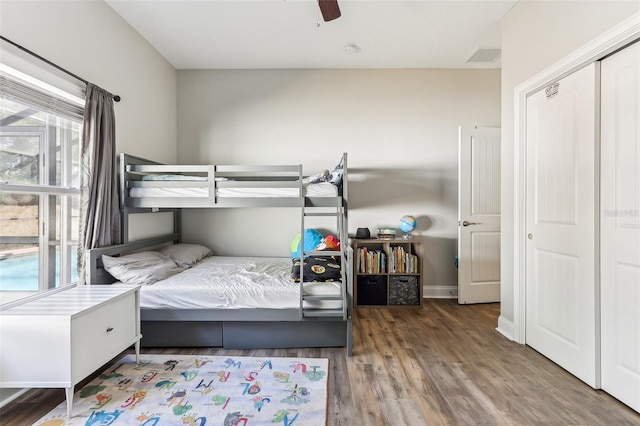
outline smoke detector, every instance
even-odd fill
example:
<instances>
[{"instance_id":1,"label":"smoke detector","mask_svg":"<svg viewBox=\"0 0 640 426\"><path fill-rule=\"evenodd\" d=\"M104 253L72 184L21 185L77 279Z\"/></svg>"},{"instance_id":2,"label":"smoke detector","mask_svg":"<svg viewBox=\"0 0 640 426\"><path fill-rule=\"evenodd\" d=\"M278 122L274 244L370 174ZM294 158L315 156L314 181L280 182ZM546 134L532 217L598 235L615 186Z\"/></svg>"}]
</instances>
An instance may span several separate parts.
<instances>
[{"instance_id":1,"label":"smoke detector","mask_svg":"<svg viewBox=\"0 0 640 426\"><path fill-rule=\"evenodd\" d=\"M348 54L355 54L359 52L360 52L361 49L355 44L351 43L344 46L344 52Z\"/></svg>"}]
</instances>

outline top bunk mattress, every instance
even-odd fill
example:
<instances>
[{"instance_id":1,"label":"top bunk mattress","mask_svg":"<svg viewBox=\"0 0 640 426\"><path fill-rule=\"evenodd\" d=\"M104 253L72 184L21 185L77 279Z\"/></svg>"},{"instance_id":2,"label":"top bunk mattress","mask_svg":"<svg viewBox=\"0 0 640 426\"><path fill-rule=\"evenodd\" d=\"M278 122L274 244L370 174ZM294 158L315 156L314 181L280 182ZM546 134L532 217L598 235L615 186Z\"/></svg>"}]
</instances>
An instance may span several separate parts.
<instances>
[{"instance_id":1,"label":"top bunk mattress","mask_svg":"<svg viewBox=\"0 0 640 426\"><path fill-rule=\"evenodd\" d=\"M273 197L278 198L299 197L299 193L298 188L287 187L275 188L266 188L225 187L227 188L217 188L216 192L216 196L222 198L268 198ZM133 198L176 197L191 197L195 198L202 197L209 197L209 190L205 187L134 187L129 189L129 196ZM327 182L321 182L307 185L303 187L303 196L308 197L334 197L338 196L338 186Z\"/></svg>"},{"instance_id":2,"label":"top bunk mattress","mask_svg":"<svg viewBox=\"0 0 640 426\"><path fill-rule=\"evenodd\" d=\"M292 258L233 257L214 256L203 259L192 267L167 279L141 287L140 304L143 309L300 309L299 291L299 283L295 283L291 276ZM341 295L340 283L332 282L303 283L305 295ZM317 309L339 309L343 304L339 301L306 301L304 308Z\"/></svg>"}]
</instances>

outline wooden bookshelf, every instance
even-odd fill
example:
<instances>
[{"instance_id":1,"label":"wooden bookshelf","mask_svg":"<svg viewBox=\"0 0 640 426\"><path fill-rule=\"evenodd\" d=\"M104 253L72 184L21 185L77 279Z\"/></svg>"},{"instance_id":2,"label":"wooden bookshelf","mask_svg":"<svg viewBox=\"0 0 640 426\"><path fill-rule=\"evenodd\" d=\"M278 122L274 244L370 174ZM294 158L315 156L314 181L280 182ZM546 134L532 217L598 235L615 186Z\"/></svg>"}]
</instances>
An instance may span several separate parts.
<instances>
[{"instance_id":1,"label":"wooden bookshelf","mask_svg":"<svg viewBox=\"0 0 640 426\"><path fill-rule=\"evenodd\" d=\"M423 295L423 276L422 272L423 254L423 242L417 237L409 239L357 239L353 241L355 284L354 295L355 305L364 307L389 306L421 306Z\"/></svg>"}]
</instances>

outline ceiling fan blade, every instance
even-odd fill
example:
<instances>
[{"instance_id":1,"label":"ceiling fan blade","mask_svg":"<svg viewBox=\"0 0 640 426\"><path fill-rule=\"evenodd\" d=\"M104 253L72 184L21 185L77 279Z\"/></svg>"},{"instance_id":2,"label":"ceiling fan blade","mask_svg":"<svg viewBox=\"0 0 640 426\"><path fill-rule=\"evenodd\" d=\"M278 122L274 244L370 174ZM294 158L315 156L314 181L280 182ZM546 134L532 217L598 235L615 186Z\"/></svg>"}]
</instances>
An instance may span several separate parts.
<instances>
[{"instance_id":1,"label":"ceiling fan blade","mask_svg":"<svg viewBox=\"0 0 640 426\"><path fill-rule=\"evenodd\" d=\"M324 21L327 22L338 18L342 15L337 0L318 0L319 5Z\"/></svg>"}]
</instances>

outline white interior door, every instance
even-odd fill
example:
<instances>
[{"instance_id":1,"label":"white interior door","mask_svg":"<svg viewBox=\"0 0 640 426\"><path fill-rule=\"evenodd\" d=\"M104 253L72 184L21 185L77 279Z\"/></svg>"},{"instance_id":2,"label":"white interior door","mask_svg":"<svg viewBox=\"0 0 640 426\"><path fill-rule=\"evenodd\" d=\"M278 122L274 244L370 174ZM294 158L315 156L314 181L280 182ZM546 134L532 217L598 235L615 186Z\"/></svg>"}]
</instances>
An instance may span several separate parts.
<instances>
[{"instance_id":1,"label":"white interior door","mask_svg":"<svg viewBox=\"0 0 640 426\"><path fill-rule=\"evenodd\" d=\"M526 318L525 335L526 343L590 385L596 387L596 277L595 273L596 185L595 153L596 149L596 114L597 64L592 64L530 96L527 101L526 134L526 226L527 234L526 259Z\"/></svg>"},{"instance_id":2,"label":"white interior door","mask_svg":"<svg viewBox=\"0 0 640 426\"><path fill-rule=\"evenodd\" d=\"M640 43L636 43L602 61L601 114L601 271L601 383L603 389L640 413Z\"/></svg>"},{"instance_id":3,"label":"white interior door","mask_svg":"<svg viewBox=\"0 0 640 426\"><path fill-rule=\"evenodd\" d=\"M463 304L496 302L500 301L500 128L461 128L459 130L459 191L458 272L458 303Z\"/></svg>"}]
</instances>

